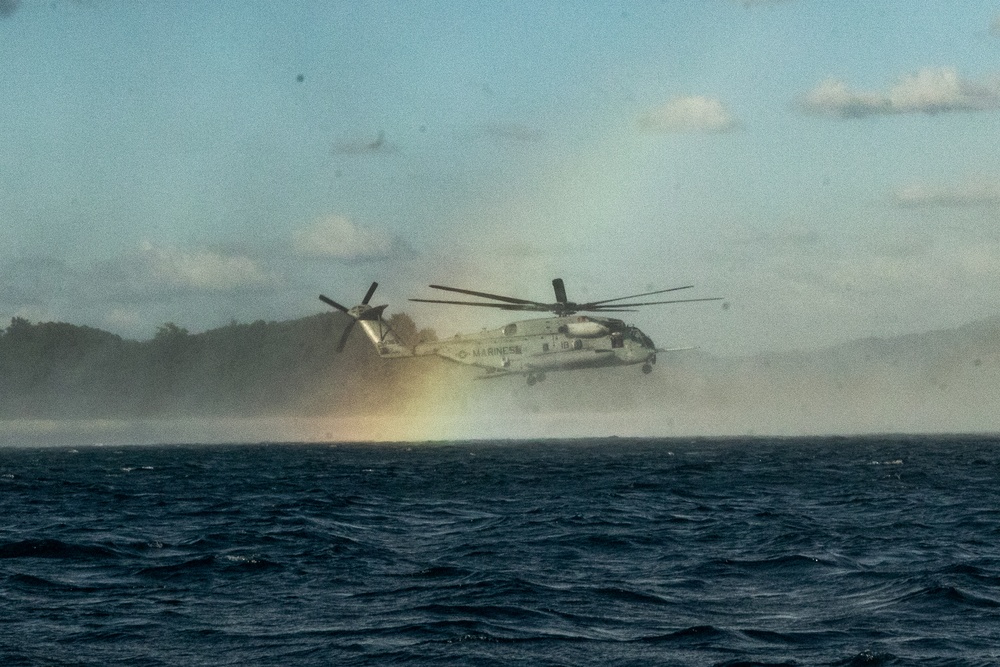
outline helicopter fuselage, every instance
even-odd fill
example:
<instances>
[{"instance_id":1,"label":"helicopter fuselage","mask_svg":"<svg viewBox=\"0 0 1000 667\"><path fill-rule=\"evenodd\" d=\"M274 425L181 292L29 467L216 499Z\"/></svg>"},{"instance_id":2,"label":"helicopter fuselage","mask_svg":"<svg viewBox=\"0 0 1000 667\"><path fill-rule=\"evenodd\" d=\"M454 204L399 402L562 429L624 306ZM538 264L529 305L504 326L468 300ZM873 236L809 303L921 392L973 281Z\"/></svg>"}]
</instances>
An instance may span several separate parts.
<instances>
[{"instance_id":1,"label":"helicopter fuselage","mask_svg":"<svg viewBox=\"0 0 1000 667\"><path fill-rule=\"evenodd\" d=\"M448 360L485 369L487 376L524 374L529 385L545 378L545 372L642 364L643 373L650 373L656 360L657 349L652 340L640 330L619 319L584 315L579 313L634 312L635 308L654 305L721 300L716 297L635 302L635 299L689 289L690 285L583 303L568 301L563 280L555 277L552 282L556 302L548 303L441 285L429 285L434 289L475 297L478 301L413 298L409 301L499 309L510 311L551 312L556 316L516 321L499 328L411 346L401 340L382 316L386 306L368 305L378 283L371 284L360 305L348 308L323 295L319 300L353 318L342 334L337 349L343 348L355 323L359 324L382 358L398 358L435 355Z\"/></svg>"},{"instance_id":2,"label":"helicopter fuselage","mask_svg":"<svg viewBox=\"0 0 1000 667\"><path fill-rule=\"evenodd\" d=\"M537 374L552 371L655 363L656 349L651 339L637 328L617 319L577 315L515 321L500 328L417 345L414 355L436 355L449 360L482 368L489 373Z\"/></svg>"}]
</instances>

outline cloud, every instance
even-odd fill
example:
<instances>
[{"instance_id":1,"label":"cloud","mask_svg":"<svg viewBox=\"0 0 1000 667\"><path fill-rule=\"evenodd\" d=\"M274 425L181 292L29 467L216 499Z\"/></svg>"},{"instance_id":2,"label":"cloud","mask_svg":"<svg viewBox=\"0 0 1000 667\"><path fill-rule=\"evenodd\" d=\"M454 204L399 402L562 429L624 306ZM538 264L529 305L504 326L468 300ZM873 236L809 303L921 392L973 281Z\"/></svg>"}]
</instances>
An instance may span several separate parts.
<instances>
[{"instance_id":1,"label":"cloud","mask_svg":"<svg viewBox=\"0 0 1000 667\"><path fill-rule=\"evenodd\" d=\"M649 132L675 133L696 132L718 133L732 131L738 126L736 120L717 98L705 96L681 96L672 98L660 108L646 114L639 119L639 124L642 129Z\"/></svg>"},{"instance_id":2,"label":"cloud","mask_svg":"<svg viewBox=\"0 0 1000 667\"><path fill-rule=\"evenodd\" d=\"M7 261L0 268L0 292L4 304L34 304L47 302L56 296L63 295L82 281L82 277L61 259L45 256L28 256Z\"/></svg>"},{"instance_id":3,"label":"cloud","mask_svg":"<svg viewBox=\"0 0 1000 667\"><path fill-rule=\"evenodd\" d=\"M158 245L143 240L133 266L139 278L158 284L182 289L219 292L249 287L259 287L277 282L276 276L262 269L253 259L240 255L228 255L206 249L184 249L169 245Z\"/></svg>"},{"instance_id":4,"label":"cloud","mask_svg":"<svg viewBox=\"0 0 1000 667\"><path fill-rule=\"evenodd\" d=\"M20 4L19 0L0 0L0 19L6 18L12 16L18 9Z\"/></svg>"},{"instance_id":5,"label":"cloud","mask_svg":"<svg viewBox=\"0 0 1000 667\"><path fill-rule=\"evenodd\" d=\"M826 239L815 228L803 225L780 225L773 228L734 228L723 234L727 244L735 248L748 248L758 253L765 251L785 251L790 249L806 251L813 250L821 251Z\"/></svg>"},{"instance_id":6,"label":"cloud","mask_svg":"<svg viewBox=\"0 0 1000 667\"><path fill-rule=\"evenodd\" d=\"M310 226L294 231L292 237L293 249L297 254L308 257L344 260L358 260L383 258L399 254L405 247L401 240L385 232L369 229L356 225L344 216L331 215L319 219Z\"/></svg>"},{"instance_id":7,"label":"cloud","mask_svg":"<svg viewBox=\"0 0 1000 667\"><path fill-rule=\"evenodd\" d=\"M965 183L945 185L912 184L899 188L892 194L897 205L904 207L953 207L996 206L1000 205L1000 179L980 179L971 179Z\"/></svg>"},{"instance_id":8,"label":"cloud","mask_svg":"<svg viewBox=\"0 0 1000 667\"><path fill-rule=\"evenodd\" d=\"M861 118L876 115L892 115L910 113L921 113L932 114L959 111L983 111L1000 109L1000 78L994 77L983 82L974 82L961 78L956 68L949 67L923 68L916 73L906 75L884 92L852 91L846 83L838 79L827 79L805 95L802 101L802 108L808 113L844 118Z\"/></svg>"},{"instance_id":9,"label":"cloud","mask_svg":"<svg viewBox=\"0 0 1000 667\"><path fill-rule=\"evenodd\" d=\"M141 330L146 323L142 315L138 310L126 308L115 307L105 314L102 321L102 328L114 331L123 331L121 330L134 331Z\"/></svg>"},{"instance_id":10,"label":"cloud","mask_svg":"<svg viewBox=\"0 0 1000 667\"><path fill-rule=\"evenodd\" d=\"M481 127L480 132L482 136L494 139L499 142L514 143L532 143L537 142L543 139L543 133L526 126L515 124L486 124Z\"/></svg>"},{"instance_id":11,"label":"cloud","mask_svg":"<svg viewBox=\"0 0 1000 667\"><path fill-rule=\"evenodd\" d=\"M98 261L74 265L57 257L27 256L0 264L0 317L20 316L35 321L63 321L88 324L131 335L143 335L157 318L161 321L175 319L177 299L183 299L185 316L215 325L214 314L233 311L235 297L250 296L255 300L283 286L279 277L245 256L201 248L190 249L144 241L126 254Z\"/></svg>"},{"instance_id":12,"label":"cloud","mask_svg":"<svg viewBox=\"0 0 1000 667\"><path fill-rule=\"evenodd\" d=\"M385 140L385 132L380 130L374 140L357 139L342 141L334 143L331 149L331 153L335 155L357 155L395 152L395 148Z\"/></svg>"},{"instance_id":13,"label":"cloud","mask_svg":"<svg viewBox=\"0 0 1000 667\"><path fill-rule=\"evenodd\" d=\"M874 293L892 290L907 292L918 290L946 293L958 292L972 285L983 284L1000 285L1000 243L978 241L930 249L926 252L895 256L882 253L845 255L827 264L822 278L835 289Z\"/></svg>"},{"instance_id":14,"label":"cloud","mask_svg":"<svg viewBox=\"0 0 1000 667\"><path fill-rule=\"evenodd\" d=\"M763 6L781 4L791 1L789 0L733 0L746 7Z\"/></svg>"}]
</instances>

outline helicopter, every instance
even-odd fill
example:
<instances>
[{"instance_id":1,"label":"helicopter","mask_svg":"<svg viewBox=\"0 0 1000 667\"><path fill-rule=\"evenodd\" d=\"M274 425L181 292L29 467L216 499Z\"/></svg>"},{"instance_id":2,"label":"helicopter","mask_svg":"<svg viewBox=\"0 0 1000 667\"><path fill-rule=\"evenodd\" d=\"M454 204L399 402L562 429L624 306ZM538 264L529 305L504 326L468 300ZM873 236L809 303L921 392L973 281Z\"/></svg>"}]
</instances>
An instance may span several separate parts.
<instances>
[{"instance_id":1,"label":"helicopter","mask_svg":"<svg viewBox=\"0 0 1000 667\"><path fill-rule=\"evenodd\" d=\"M342 334L336 349L342 351L350 336L355 324L359 323L381 357L390 359L434 355L452 361L485 369L485 377L524 375L529 386L545 379L548 372L642 364L642 373L650 374L658 353L692 348L657 348L651 339L636 327L614 318L579 314L637 312L635 308L643 306L722 300L722 297L679 299L634 303L633 299L689 289L690 285L583 303L569 302L563 280L555 277L552 281L556 302L548 303L440 285L430 285L430 288L484 299L480 301L411 298L412 302L481 307L513 311L550 312L555 316L512 322L496 329L413 345L404 344L382 316L388 305L374 306L369 305L379 283L373 282L359 305L349 308L321 294L318 299L353 318Z\"/></svg>"}]
</instances>

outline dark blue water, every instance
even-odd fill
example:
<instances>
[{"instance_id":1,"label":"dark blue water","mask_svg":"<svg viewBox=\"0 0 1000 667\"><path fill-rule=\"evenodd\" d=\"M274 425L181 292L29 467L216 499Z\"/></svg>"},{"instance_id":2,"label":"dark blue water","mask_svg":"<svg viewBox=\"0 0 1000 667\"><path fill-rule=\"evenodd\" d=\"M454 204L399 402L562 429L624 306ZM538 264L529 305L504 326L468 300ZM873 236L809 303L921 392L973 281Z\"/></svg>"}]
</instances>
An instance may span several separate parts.
<instances>
[{"instance_id":1,"label":"dark blue water","mask_svg":"<svg viewBox=\"0 0 1000 667\"><path fill-rule=\"evenodd\" d=\"M409 445L252 445L0 450L0 665L713 665L992 665L1000 662L1000 440L980 438L650 441L609 440Z\"/></svg>"}]
</instances>

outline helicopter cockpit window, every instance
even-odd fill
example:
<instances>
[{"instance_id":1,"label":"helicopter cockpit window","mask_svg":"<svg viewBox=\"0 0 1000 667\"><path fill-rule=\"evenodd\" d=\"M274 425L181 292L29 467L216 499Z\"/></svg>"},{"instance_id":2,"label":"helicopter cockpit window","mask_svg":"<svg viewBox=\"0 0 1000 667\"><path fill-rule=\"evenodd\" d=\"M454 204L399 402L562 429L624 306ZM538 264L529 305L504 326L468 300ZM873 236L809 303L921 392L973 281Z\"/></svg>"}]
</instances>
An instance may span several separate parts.
<instances>
[{"instance_id":1,"label":"helicopter cockpit window","mask_svg":"<svg viewBox=\"0 0 1000 667\"><path fill-rule=\"evenodd\" d=\"M515 335L517 332L517 325L512 323L505 326L503 330L504 335L509 336Z\"/></svg>"},{"instance_id":2,"label":"helicopter cockpit window","mask_svg":"<svg viewBox=\"0 0 1000 667\"><path fill-rule=\"evenodd\" d=\"M624 347L624 336L620 332L616 332L611 335L611 344L612 348L620 348Z\"/></svg>"}]
</instances>

